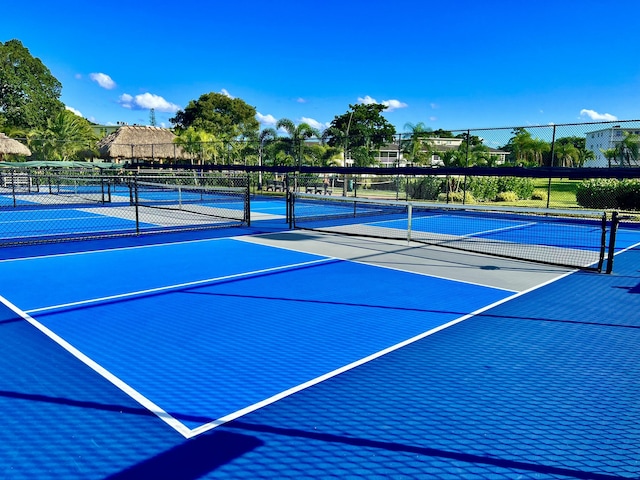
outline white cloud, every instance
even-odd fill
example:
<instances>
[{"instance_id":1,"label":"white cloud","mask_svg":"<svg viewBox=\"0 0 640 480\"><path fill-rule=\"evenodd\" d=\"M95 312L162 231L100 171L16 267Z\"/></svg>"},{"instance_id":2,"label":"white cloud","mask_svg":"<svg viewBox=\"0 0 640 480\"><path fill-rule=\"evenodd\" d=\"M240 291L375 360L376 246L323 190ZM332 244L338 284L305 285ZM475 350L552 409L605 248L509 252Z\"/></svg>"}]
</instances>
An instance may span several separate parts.
<instances>
[{"instance_id":1,"label":"white cloud","mask_svg":"<svg viewBox=\"0 0 640 480\"><path fill-rule=\"evenodd\" d=\"M74 108L69 106L65 106L65 109L72 112L73 113L78 116L83 117L82 113L78 110Z\"/></svg>"},{"instance_id":2,"label":"white cloud","mask_svg":"<svg viewBox=\"0 0 640 480\"><path fill-rule=\"evenodd\" d=\"M615 121L619 119L615 116L607 113L602 114L590 109L583 109L579 112L581 117L587 117L592 120L597 121Z\"/></svg>"},{"instance_id":3,"label":"white cloud","mask_svg":"<svg viewBox=\"0 0 640 480\"><path fill-rule=\"evenodd\" d=\"M179 106L169 102L160 96L146 92L148 93L137 95L134 97L126 93L120 96L119 102L122 107L134 110L152 109L152 108L160 112L174 113L181 109Z\"/></svg>"},{"instance_id":4,"label":"white cloud","mask_svg":"<svg viewBox=\"0 0 640 480\"><path fill-rule=\"evenodd\" d=\"M439 107L439 105L435 103L430 103L430 107L433 109L438 109Z\"/></svg>"},{"instance_id":5,"label":"white cloud","mask_svg":"<svg viewBox=\"0 0 640 480\"><path fill-rule=\"evenodd\" d=\"M296 102L299 103L306 103L306 100L304 98L300 97L296 99Z\"/></svg>"},{"instance_id":6,"label":"white cloud","mask_svg":"<svg viewBox=\"0 0 640 480\"><path fill-rule=\"evenodd\" d=\"M116 87L116 83L113 81L109 75L102 73L92 73L88 76L92 81L97 82L99 86L108 90L114 89Z\"/></svg>"},{"instance_id":7,"label":"white cloud","mask_svg":"<svg viewBox=\"0 0 640 480\"><path fill-rule=\"evenodd\" d=\"M132 96L128 94L122 94L119 99L119 102L123 108L132 109L133 107L134 100Z\"/></svg>"},{"instance_id":8,"label":"white cloud","mask_svg":"<svg viewBox=\"0 0 640 480\"><path fill-rule=\"evenodd\" d=\"M395 99L386 100L379 102L375 99L368 95L367 96L358 98L358 102L365 104L381 104L387 107L386 111L389 112L396 110L400 108L404 108L408 107L408 104Z\"/></svg>"},{"instance_id":9,"label":"white cloud","mask_svg":"<svg viewBox=\"0 0 640 480\"><path fill-rule=\"evenodd\" d=\"M389 111L393 111L397 109L404 108L408 107L408 104L405 103L395 99L390 99L392 100L386 100L381 103L386 106L388 106L387 107L386 111L391 112Z\"/></svg>"},{"instance_id":10,"label":"white cloud","mask_svg":"<svg viewBox=\"0 0 640 480\"><path fill-rule=\"evenodd\" d=\"M375 99L367 95L367 96L358 98L358 102L365 104L374 104L378 103Z\"/></svg>"},{"instance_id":11,"label":"white cloud","mask_svg":"<svg viewBox=\"0 0 640 480\"><path fill-rule=\"evenodd\" d=\"M225 88L221 89L220 93L229 98L232 99L234 98Z\"/></svg>"},{"instance_id":12,"label":"white cloud","mask_svg":"<svg viewBox=\"0 0 640 480\"><path fill-rule=\"evenodd\" d=\"M264 115L259 112L256 113L256 118L259 122L260 124L265 125L269 125L273 126L277 123L277 119L272 115L268 114Z\"/></svg>"},{"instance_id":13,"label":"white cloud","mask_svg":"<svg viewBox=\"0 0 640 480\"><path fill-rule=\"evenodd\" d=\"M304 117L302 117L301 120L302 123L306 123L313 128L320 130L323 130L328 127L328 124L324 124L312 118Z\"/></svg>"}]
</instances>

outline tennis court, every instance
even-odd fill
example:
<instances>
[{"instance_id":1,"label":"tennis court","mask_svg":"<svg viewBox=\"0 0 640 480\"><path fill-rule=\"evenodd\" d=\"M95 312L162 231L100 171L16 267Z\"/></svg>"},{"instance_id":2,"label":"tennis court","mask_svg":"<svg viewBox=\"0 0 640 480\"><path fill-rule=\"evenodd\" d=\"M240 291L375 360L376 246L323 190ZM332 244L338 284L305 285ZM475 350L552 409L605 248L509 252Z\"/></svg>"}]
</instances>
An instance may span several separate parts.
<instances>
[{"instance_id":1,"label":"tennis court","mask_svg":"<svg viewBox=\"0 0 640 480\"><path fill-rule=\"evenodd\" d=\"M4 249L0 268L4 351L0 367L0 405L5 413L0 431L0 470L4 478L633 478L639 475L640 413L637 402L640 373L638 348L640 263L637 230L620 229L615 273L608 275L394 239L286 229L283 200L252 199L252 226L152 236ZM381 228L407 231L405 220L388 220ZM463 229L488 229L483 225L447 220L446 225L461 224Z\"/></svg>"}]
</instances>

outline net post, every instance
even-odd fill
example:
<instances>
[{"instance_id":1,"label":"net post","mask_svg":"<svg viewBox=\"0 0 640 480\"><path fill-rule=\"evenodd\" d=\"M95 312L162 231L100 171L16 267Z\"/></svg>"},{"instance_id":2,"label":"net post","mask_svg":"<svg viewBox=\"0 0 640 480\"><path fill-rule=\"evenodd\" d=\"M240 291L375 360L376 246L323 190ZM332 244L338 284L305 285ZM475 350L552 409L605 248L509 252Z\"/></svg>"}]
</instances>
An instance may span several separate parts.
<instances>
[{"instance_id":1,"label":"net post","mask_svg":"<svg viewBox=\"0 0 640 480\"><path fill-rule=\"evenodd\" d=\"M13 206L16 207L16 201L15 184L15 180L14 169L11 169L11 180L12 190Z\"/></svg>"},{"instance_id":2,"label":"net post","mask_svg":"<svg viewBox=\"0 0 640 480\"><path fill-rule=\"evenodd\" d=\"M615 249L615 244L617 231L619 223L619 216L617 211L612 212L611 228L609 238L607 262L606 274L611 274L613 269L613 264Z\"/></svg>"},{"instance_id":3,"label":"net post","mask_svg":"<svg viewBox=\"0 0 640 480\"><path fill-rule=\"evenodd\" d=\"M407 209L407 242L411 242L412 219L412 205L413 204L409 203Z\"/></svg>"},{"instance_id":4,"label":"net post","mask_svg":"<svg viewBox=\"0 0 640 480\"><path fill-rule=\"evenodd\" d=\"M596 269L599 274L602 270L604 260L606 245L607 221L607 215L605 211L601 218L601 229L600 227L601 235L600 242L599 259L598 264Z\"/></svg>"},{"instance_id":5,"label":"net post","mask_svg":"<svg viewBox=\"0 0 640 480\"><path fill-rule=\"evenodd\" d=\"M137 181L137 174L134 174L133 179L133 188L132 192L133 200L135 211L135 215L136 235L140 234L139 208L138 188Z\"/></svg>"},{"instance_id":6,"label":"net post","mask_svg":"<svg viewBox=\"0 0 640 480\"><path fill-rule=\"evenodd\" d=\"M251 225L251 214L250 199L251 195L250 186L250 176L248 172L246 178L245 202L245 221L248 227L252 226Z\"/></svg>"}]
</instances>

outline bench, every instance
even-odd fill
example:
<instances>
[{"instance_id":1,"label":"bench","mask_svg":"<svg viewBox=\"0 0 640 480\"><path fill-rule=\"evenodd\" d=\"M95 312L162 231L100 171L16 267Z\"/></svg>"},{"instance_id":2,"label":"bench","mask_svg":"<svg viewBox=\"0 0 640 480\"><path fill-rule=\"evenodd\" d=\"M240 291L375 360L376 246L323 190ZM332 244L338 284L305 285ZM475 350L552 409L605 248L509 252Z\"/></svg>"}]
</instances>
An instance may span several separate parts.
<instances>
[{"instance_id":1,"label":"bench","mask_svg":"<svg viewBox=\"0 0 640 480\"><path fill-rule=\"evenodd\" d=\"M19 188L21 187L28 188L32 186L31 178L28 174L24 173L20 173L8 174L2 173L2 186L6 188Z\"/></svg>"},{"instance_id":2,"label":"bench","mask_svg":"<svg viewBox=\"0 0 640 480\"><path fill-rule=\"evenodd\" d=\"M273 191L275 192L279 191L283 192L284 190L284 182L280 181L268 181L267 184L266 190L269 191Z\"/></svg>"},{"instance_id":3,"label":"bench","mask_svg":"<svg viewBox=\"0 0 640 480\"><path fill-rule=\"evenodd\" d=\"M332 191L331 192L331 188L326 185L322 184L316 184L312 185L307 185L305 188L305 192L308 194L324 194L331 195Z\"/></svg>"}]
</instances>

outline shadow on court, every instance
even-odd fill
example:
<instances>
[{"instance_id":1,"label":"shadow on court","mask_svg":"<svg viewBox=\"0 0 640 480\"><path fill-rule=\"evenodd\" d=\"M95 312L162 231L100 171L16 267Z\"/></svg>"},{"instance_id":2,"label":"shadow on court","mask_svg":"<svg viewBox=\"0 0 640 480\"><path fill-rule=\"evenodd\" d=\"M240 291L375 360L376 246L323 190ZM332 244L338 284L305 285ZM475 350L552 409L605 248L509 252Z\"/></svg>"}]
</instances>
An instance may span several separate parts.
<instances>
[{"instance_id":1,"label":"shadow on court","mask_svg":"<svg viewBox=\"0 0 640 480\"><path fill-rule=\"evenodd\" d=\"M165 479L178 480L188 480L200 478L236 458L262 445L262 441L253 436L223 431L215 431L215 432L194 438L118 473L107 477L110 480L136 480L148 478L159 480Z\"/></svg>"}]
</instances>

